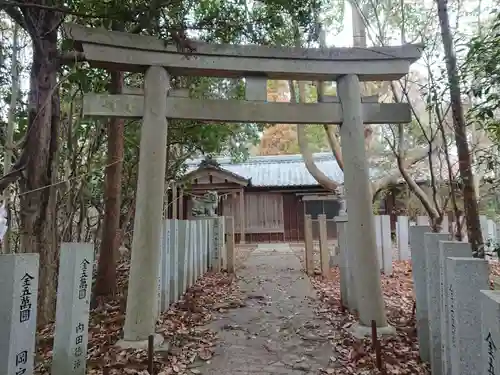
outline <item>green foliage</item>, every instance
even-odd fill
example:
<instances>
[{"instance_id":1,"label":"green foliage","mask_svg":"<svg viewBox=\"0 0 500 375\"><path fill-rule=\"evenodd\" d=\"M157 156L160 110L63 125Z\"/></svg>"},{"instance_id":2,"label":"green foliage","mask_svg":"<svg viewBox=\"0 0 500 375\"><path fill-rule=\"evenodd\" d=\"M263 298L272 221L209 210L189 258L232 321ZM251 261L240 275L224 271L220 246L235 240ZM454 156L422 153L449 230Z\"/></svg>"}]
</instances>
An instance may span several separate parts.
<instances>
[{"instance_id":1,"label":"green foliage","mask_svg":"<svg viewBox=\"0 0 500 375\"><path fill-rule=\"evenodd\" d=\"M467 55L466 66L467 78L472 82L471 89L473 96L477 98L479 102L470 112L469 115L472 121L476 121L480 126L486 128L498 142L500 139L500 122L498 118L500 103L500 13L497 11L494 15L489 27L482 28L482 33L472 38L469 44L469 51Z\"/></svg>"}]
</instances>

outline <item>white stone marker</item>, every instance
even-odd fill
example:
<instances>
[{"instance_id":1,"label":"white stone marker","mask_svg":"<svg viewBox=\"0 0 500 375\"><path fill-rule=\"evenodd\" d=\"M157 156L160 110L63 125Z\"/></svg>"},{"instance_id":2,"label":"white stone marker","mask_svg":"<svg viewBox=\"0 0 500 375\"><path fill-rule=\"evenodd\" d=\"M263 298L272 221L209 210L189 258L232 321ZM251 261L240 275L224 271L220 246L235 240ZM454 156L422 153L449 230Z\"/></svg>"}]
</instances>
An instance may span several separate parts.
<instances>
[{"instance_id":1,"label":"white stone marker","mask_svg":"<svg viewBox=\"0 0 500 375\"><path fill-rule=\"evenodd\" d=\"M184 293L186 289L187 283L187 249L189 245L188 228L189 220L178 220L179 230L178 255L178 279L179 285L178 294L177 298L179 299Z\"/></svg>"},{"instance_id":2,"label":"white stone marker","mask_svg":"<svg viewBox=\"0 0 500 375\"><path fill-rule=\"evenodd\" d=\"M410 226L409 235L412 264L412 272L417 309L416 310L416 321L418 336L420 357L422 361L429 362L430 358L430 346L428 312L427 301L427 280L426 263L424 245L424 234L432 229L428 226Z\"/></svg>"},{"instance_id":3,"label":"white stone marker","mask_svg":"<svg viewBox=\"0 0 500 375\"><path fill-rule=\"evenodd\" d=\"M190 263L191 241L191 221L186 219L185 226L185 234L184 257L183 262L180 267L183 267L183 287L181 293L184 294L190 286Z\"/></svg>"},{"instance_id":4,"label":"white stone marker","mask_svg":"<svg viewBox=\"0 0 500 375\"><path fill-rule=\"evenodd\" d=\"M442 356L442 362L443 366L442 373L444 375L451 375L451 363L450 352L451 334L448 328L450 324L449 319L450 314L448 304L447 292L448 290L448 279L446 263L446 259L449 257L472 257L472 251L469 243L458 242L454 241L440 241L439 255L440 271L440 291L441 305L440 314L441 318Z\"/></svg>"},{"instance_id":5,"label":"white stone marker","mask_svg":"<svg viewBox=\"0 0 500 375\"><path fill-rule=\"evenodd\" d=\"M190 239L189 244L190 242L189 251L189 287L190 287L195 284L196 276L195 258L196 256L195 252L196 250L196 220L192 220L191 222L190 220Z\"/></svg>"},{"instance_id":6,"label":"white stone marker","mask_svg":"<svg viewBox=\"0 0 500 375\"><path fill-rule=\"evenodd\" d=\"M34 367L37 302L39 275L39 254L14 254L0 255L0 294L1 298L0 309L0 374L11 375L21 374L26 375L33 375Z\"/></svg>"},{"instance_id":7,"label":"white stone marker","mask_svg":"<svg viewBox=\"0 0 500 375\"><path fill-rule=\"evenodd\" d=\"M449 233L449 220L447 215L445 214L442 221L441 227L441 233Z\"/></svg>"},{"instance_id":8,"label":"white stone marker","mask_svg":"<svg viewBox=\"0 0 500 375\"><path fill-rule=\"evenodd\" d=\"M483 215L480 215L480 225L482 233L483 241L485 244L488 238L488 220L487 216ZM464 226L465 228L465 223Z\"/></svg>"},{"instance_id":9,"label":"white stone marker","mask_svg":"<svg viewBox=\"0 0 500 375\"><path fill-rule=\"evenodd\" d=\"M164 254L165 248L165 224L162 220L162 232L160 245L159 260L157 274L157 311L156 315L158 318L162 311L162 307L164 303L162 300L163 294L162 292L163 288L163 283L165 279L163 273L164 269L163 262L165 258Z\"/></svg>"},{"instance_id":10,"label":"white stone marker","mask_svg":"<svg viewBox=\"0 0 500 375\"><path fill-rule=\"evenodd\" d=\"M382 228L381 217L378 215L374 215L374 221L376 241L377 253L377 258L379 265L379 270L383 270L383 257L382 236Z\"/></svg>"},{"instance_id":11,"label":"white stone marker","mask_svg":"<svg viewBox=\"0 0 500 375\"><path fill-rule=\"evenodd\" d=\"M397 236L398 240L399 260L405 261L410 259L409 238L409 226L408 217L404 216L398 216L397 220L398 228L398 232Z\"/></svg>"},{"instance_id":12,"label":"white stone marker","mask_svg":"<svg viewBox=\"0 0 500 375\"><path fill-rule=\"evenodd\" d=\"M92 243L61 243L57 298L52 367L51 375L86 375L86 362L88 338L89 310L91 296L92 274L92 267L94 259L94 249Z\"/></svg>"},{"instance_id":13,"label":"white stone marker","mask_svg":"<svg viewBox=\"0 0 500 375\"><path fill-rule=\"evenodd\" d=\"M479 375L496 375L500 374L500 353L498 353L500 346L500 291L481 290L481 320L482 324L481 335L481 341L482 349L481 351L483 367Z\"/></svg>"},{"instance_id":14,"label":"white stone marker","mask_svg":"<svg viewBox=\"0 0 500 375\"><path fill-rule=\"evenodd\" d=\"M171 254L172 230L173 226L171 220L163 220L163 234L161 264L161 299L161 312L164 312L168 310L170 302L171 282L172 278L170 273L172 269L171 264L172 259Z\"/></svg>"},{"instance_id":15,"label":"white stone marker","mask_svg":"<svg viewBox=\"0 0 500 375\"><path fill-rule=\"evenodd\" d=\"M393 248L391 233L391 223L389 215L380 215L381 228L382 248L383 271L385 275L392 275Z\"/></svg>"},{"instance_id":16,"label":"white stone marker","mask_svg":"<svg viewBox=\"0 0 500 375\"><path fill-rule=\"evenodd\" d=\"M179 278L179 237L182 232L179 231L179 223L184 221L172 220L168 220L169 225L170 239L169 243L170 249L170 303L173 303L177 301L179 296L179 283L180 285Z\"/></svg>"},{"instance_id":17,"label":"white stone marker","mask_svg":"<svg viewBox=\"0 0 500 375\"><path fill-rule=\"evenodd\" d=\"M417 225L422 226L430 225L429 220L430 219L426 216L417 216Z\"/></svg>"},{"instance_id":18,"label":"white stone marker","mask_svg":"<svg viewBox=\"0 0 500 375\"><path fill-rule=\"evenodd\" d=\"M203 268L203 220L199 218L198 222L197 231L197 236L198 250L197 254L198 274L200 278L204 273Z\"/></svg>"},{"instance_id":19,"label":"white stone marker","mask_svg":"<svg viewBox=\"0 0 500 375\"><path fill-rule=\"evenodd\" d=\"M347 215L334 217L334 221L336 222L337 232L337 237L339 249L340 255L339 253L340 260L339 264L340 272L340 292L342 303L350 309L352 308L348 296L348 277L349 273L348 269L347 252Z\"/></svg>"},{"instance_id":20,"label":"white stone marker","mask_svg":"<svg viewBox=\"0 0 500 375\"><path fill-rule=\"evenodd\" d=\"M431 369L432 375L440 375L442 370L442 353L441 320L441 301L440 297L441 287L440 288L441 281L440 277L439 246L440 241L446 241L450 240L449 234L433 233L427 232L424 236L424 242L426 263L427 299L431 358L430 356Z\"/></svg>"},{"instance_id":21,"label":"white stone marker","mask_svg":"<svg viewBox=\"0 0 500 375\"><path fill-rule=\"evenodd\" d=\"M488 261L476 258L469 258L449 257L447 261L448 285L448 303L450 311L450 328L451 335L450 358L452 366L452 374L463 375L476 375L481 373L483 367L481 333L481 295L480 290L485 290L489 288L488 276L489 278Z\"/></svg>"}]
</instances>

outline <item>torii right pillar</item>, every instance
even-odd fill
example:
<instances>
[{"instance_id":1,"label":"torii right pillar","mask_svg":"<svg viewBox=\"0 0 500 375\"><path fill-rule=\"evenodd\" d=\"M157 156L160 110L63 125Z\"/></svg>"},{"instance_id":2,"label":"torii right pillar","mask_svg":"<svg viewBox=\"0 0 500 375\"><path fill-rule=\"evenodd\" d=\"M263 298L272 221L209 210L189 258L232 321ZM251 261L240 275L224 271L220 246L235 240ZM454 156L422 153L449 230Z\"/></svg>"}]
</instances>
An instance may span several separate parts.
<instances>
[{"instance_id":1,"label":"torii right pillar","mask_svg":"<svg viewBox=\"0 0 500 375\"><path fill-rule=\"evenodd\" d=\"M368 162L365 148L363 115L361 102L360 83L357 75L348 74L337 79L337 91L341 102L343 115L343 122L340 129L341 142L344 164L344 184L346 195L347 206L349 210L349 221L347 227L347 232L349 240L349 250L354 252L355 261L354 268L356 294L358 301L359 324L353 325L353 333L357 336L366 336L371 334L371 321L375 320L379 333L384 334L394 333L394 329L388 325L385 310L381 287L380 274L377 257L375 231L372 208L372 202Z\"/></svg>"}]
</instances>

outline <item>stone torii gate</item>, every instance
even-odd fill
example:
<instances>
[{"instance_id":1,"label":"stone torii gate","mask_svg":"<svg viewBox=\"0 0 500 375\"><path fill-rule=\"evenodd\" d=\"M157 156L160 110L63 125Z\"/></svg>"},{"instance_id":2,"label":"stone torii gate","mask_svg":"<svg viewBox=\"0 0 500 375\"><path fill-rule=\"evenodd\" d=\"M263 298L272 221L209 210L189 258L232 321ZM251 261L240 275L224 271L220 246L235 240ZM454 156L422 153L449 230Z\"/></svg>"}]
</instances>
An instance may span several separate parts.
<instances>
[{"instance_id":1,"label":"stone torii gate","mask_svg":"<svg viewBox=\"0 0 500 375\"><path fill-rule=\"evenodd\" d=\"M154 332L157 306L157 275L161 236L162 201L163 197L167 128L167 119L184 119L204 121L310 124L339 124L345 168L344 179L349 209L349 222L348 227L350 250L355 252L360 325L369 327L374 319L379 327L387 327L380 282L375 237L370 190L369 171L364 143L364 124L407 123L412 120L409 105L402 103L375 103L371 97L361 101L359 81L386 81L399 79L408 73L410 65L421 56L421 46L411 45L396 47L307 49L257 46L194 44L196 51L188 55L153 37L88 28L71 24L65 26L66 33L94 67L133 72L145 72L144 88L138 93L117 95L99 94L86 94L84 100L84 114L91 116L131 118L142 118L139 169L129 285L129 297L127 301L124 341L142 341ZM245 77L247 84L246 100L219 100L191 99L184 92L169 91L169 74L182 76ZM328 103L266 103L266 79L337 81L338 98L330 98Z\"/></svg>"}]
</instances>

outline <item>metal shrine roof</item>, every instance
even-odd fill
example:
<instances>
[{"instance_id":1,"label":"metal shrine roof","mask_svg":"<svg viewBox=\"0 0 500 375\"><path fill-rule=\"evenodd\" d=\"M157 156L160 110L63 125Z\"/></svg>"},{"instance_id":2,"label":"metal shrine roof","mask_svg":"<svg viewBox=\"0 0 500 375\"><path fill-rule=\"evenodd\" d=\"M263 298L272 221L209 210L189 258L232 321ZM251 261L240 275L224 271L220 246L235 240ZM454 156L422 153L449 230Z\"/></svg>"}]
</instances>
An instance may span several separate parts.
<instances>
[{"instance_id":1,"label":"metal shrine roof","mask_svg":"<svg viewBox=\"0 0 500 375\"><path fill-rule=\"evenodd\" d=\"M315 186L319 184L307 170L301 154L297 155L291 155L261 156L249 157L245 162L239 163L232 163L230 157L217 158L215 159L223 169L251 180L251 185L259 187L280 187L303 186ZM313 154L314 158L319 169L329 177L339 183L343 183L343 173L331 152ZM186 174L198 168L199 164L203 159L193 159L188 161L188 168Z\"/></svg>"}]
</instances>

